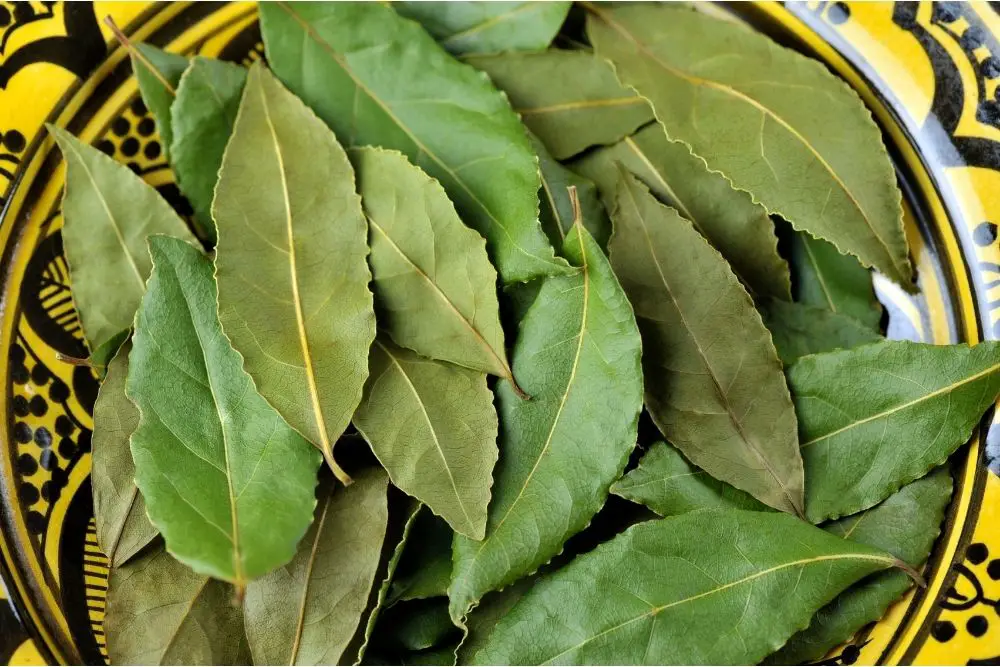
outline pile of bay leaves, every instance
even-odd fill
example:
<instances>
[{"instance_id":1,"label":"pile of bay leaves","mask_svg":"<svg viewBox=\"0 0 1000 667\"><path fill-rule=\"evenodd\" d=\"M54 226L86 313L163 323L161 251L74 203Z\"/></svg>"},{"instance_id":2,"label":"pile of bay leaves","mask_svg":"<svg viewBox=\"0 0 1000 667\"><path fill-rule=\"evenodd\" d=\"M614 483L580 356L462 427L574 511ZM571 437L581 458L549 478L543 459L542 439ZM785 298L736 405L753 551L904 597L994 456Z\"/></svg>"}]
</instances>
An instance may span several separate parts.
<instances>
[{"instance_id":1,"label":"pile of bay leaves","mask_svg":"<svg viewBox=\"0 0 1000 667\"><path fill-rule=\"evenodd\" d=\"M61 129L50 127L67 166L63 239L92 365L105 375L94 413L93 490L99 541L112 563L105 626L113 663L290 664L797 663L814 660L881 614L912 585L931 550L953 489L945 460L965 442L1000 390L1000 345L938 346L883 339L869 268L906 290L916 291L895 178L877 127L857 96L823 67L704 7L551 3L274 3L259 6L266 64L240 65L128 43L140 89L193 215L184 220L140 176Z\"/></svg>"}]
</instances>

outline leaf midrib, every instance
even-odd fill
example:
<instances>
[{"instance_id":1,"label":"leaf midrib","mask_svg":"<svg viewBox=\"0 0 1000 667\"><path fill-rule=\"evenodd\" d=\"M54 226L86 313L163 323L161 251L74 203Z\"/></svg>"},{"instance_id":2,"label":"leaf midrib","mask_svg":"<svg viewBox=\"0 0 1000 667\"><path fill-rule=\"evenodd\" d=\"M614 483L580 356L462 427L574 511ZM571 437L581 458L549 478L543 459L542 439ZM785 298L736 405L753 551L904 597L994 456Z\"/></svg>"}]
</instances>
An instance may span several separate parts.
<instances>
[{"instance_id":1,"label":"leaf midrib","mask_svg":"<svg viewBox=\"0 0 1000 667\"><path fill-rule=\"evenodd\" d=\"M159 657L161 661L168 653L179 636L182 629L186 623L196 602L200 598L211 579L210 577L204 577L200 585L195 593L188 602L182 615L177 625L172 632ZM170 558L169 554L165 552L160 557Z\"/></svg>"},{"instance_id":2,"label":"leaf midrib","mask_svg":"<svg viewBox=\"0 0 1000 667\"><path fill-rule=\"evenodd\" d=\"M585 109L605 107L640 105L646 104L645 99L634 95L627 97L611 97L595 100L578 100L534 107L518 107L514 110L521 115L540 115Z\"/></svg>"},{"instance_id":3,"label":"leaf midrib","mask_svg":"<svg viewBox=\"0 0 1000 667\"><path fill-rule=\"evenodd\" d=\"M494 16L460 31L451 34L441 40L441 45L445 45L477 33L483 32L499 24L510 20L517 15L521 13L535 10L539 8L539 4L535 2L524 2L514 9Z\"/></svg>"},{"instance_id":4,"label":"leaf midrib","mask_svg":"<svg viewBox=\"0 0 1000 667\"><path fill-rule=\"evenodd\" d=\"M327 497L321 514L316 523L316 531L305 573L296 629L288 665L295 665L300 646L303 633L310 580L312 575L325 522L329 508L332 502L332 490Z\"/></svg>"}]
</instances>

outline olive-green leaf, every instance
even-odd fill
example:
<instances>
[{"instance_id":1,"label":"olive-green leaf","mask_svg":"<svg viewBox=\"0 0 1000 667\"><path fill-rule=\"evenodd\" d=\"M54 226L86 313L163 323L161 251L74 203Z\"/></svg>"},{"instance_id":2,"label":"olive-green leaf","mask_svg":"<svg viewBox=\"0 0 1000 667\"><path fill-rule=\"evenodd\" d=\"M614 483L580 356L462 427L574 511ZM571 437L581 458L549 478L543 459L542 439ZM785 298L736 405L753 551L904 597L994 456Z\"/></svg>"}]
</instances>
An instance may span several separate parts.
<instances>
[{"instance_id":1,"label":"olive-green leaf","mask_svg":"<svg viewBox=\"0 0 1000 667\"><path fill-rule=\"evenodd\" d=\"M417 652L445 645L461 632L453 623L449 615L447 597L434 598L410 601L395 605L387 610L381 618L376 637L381 649L387 645L399 649L400 653Z\"/></svg>"},{"instance_id":2,"label":"olive-green leaf","mask_svg":"<svg viewBox=\"0 0 1000 667\"><path fill-rule=\"evenodd\" d=\"M93 369L103 377L112 361L131 335L131 329L125 329L112 336L92 351L89 357L86 361Z\"/></svg>"},{"instance_id":3,"label":"olive-green leaf","mask_svg":"<svg viewBox=\"0 0 1000 667\"><path fill-rule=\"evenodd\" d=\"M471 1L441 2L437 1L417 2L406 0L391 5L402 15L418 22L446 49L453 54L486 53L497 53L511 51L531 51L546 48L558 32L572 3L561 1L483 2Z\"/></svg>"},{"instance_id":4,"label":"olive-green leaf","mask_svg":"<svg viewBox=\"0 0 1000 667\"><path fill-rule=\"evenodd\" d=\"M132 345L126 343L108 366L108 372L100 388L94 407L94 428L92 442L92 469L91 476L98 543L114 567L119 567L131 558L156 537L157 532L146 516L144 502L134 482L134 466L128 440L139 424L139 412L124 393L128 367L128 356Z\"/></svg>"},{"instance_id":5,"label":"olive-green leaf","mask_svg":"<svg viewBox=\"0 0 1000 667\"><path fill-rule=\"evenodd\" d=\"M65 253L72 277L72 295L88 345L93 350L131 326L151 269L145 238L152 234L164 234L195 241L184 222L161 196L130 169L58 127L46 125L60 147L67 165L66 185L62 205L64 220L62 235Z\"/></svg>"},{"instance_id":6,"label":"olive-green leaf","mask_svg":"<svg viewBox=\"0 0 1000 667\"><path fill-rule=\"evenodd\" d=\"M170 148L171 164L181 190L192 205L196 219L206 238L213 244L216 240L216 231L211 209L214 192L227 143L232 132L247 74L246 69L238 65L195 55L178 84L176 97L171 106L172 139Z\"/></svg>"},{"instance_id":7,"label":"olive-green leaf","mask_svg":"<svg viewBox=\"0 0 1000 667\"><path fill-rule=\"evenodd\" d=\"M798 452L795 414L775 348L748 294L722 257L674 210L658 202L637 179L620 167L621 175L613 218L615 230L609 244L611 263L633 305L642 335L646 406L662 434L693 462L715 477L753 495L763 503L780 510L801 513L803 502L803 467Z\"/></svg>"},{"instance_id":8,"label":"olive-green leaf","mask_svg":"<svg viewBox=\"0 0 1000 667\"><path fill-rule=\"evenodd\" d=\"M691 154L685 144L669 141L659 125L653 124L612 146L593 151L573 164L573 168L597 183L606 202L613 202L618 181L618 172L614 162L619 162L644 183L661 201L677 210L730 262L733 270L747 288L756 295L790 300L789 266L779 255L773 225L765 210L754 203L746 193L733 189L724 176L708 170L701 159Z\"/></svg>"},{"instance_id":9,"label":"olive-green leaf","mask_svg":"<svg viewBox=\"0 0 1000 667\"><path fill-rule=\"evenodd\" d=\"M611 487L611 493L646 506L661 516L670 516L708 509L722 509L726 508L765 511L770 509L746 493L712 477L707 473L689 462L677 449L668 443L660 441L651 445L636 467Z\"/></svg>"},{"instance_id":10,"label":"olive-green leaf","mask_svg":"<svg viewBox=\"0 0 1000 667\"><path fill-rule=\"evenodd\" d=\"M358 403L368 373L367 354L376 331L367 255L367 227L348 158L325 124L259 63L251 68L233 135L226 151L213 206L219 237L216 262L222 325L262 396L298 431L318 447L340 480L349 479L334 461L333 446L346 428Z\"/></svg>"},{"instance_id":11,"label":"olive-green leaf","mask_svg":"<svg viewBox=\"0 0 1000 667\"><path fill-rule=\"evenodd\" d=\"M471 611L465 621L466 635L456 652L457 662L462 665L471 664L479 651L488 644L490 635L497 625L534 586L540 575L536 574L520 580L502 590L490 593Z\"/></svg>"},{"instance_id":12,"label":"olive-green leaf","mask_svg":"<svg viewBox=\"0 0 1000 667\"><path fill-rule=\"evenodd\" d=\"M381 328L398 344L425 356L511 379L496 297L497 275L487 256L484 238L463 224L440 184L410 163L402 153L376 148L364 148L351 152L358 176L358 187L370 228L371 263Z\"/></svg>"},{"instance_id":13,"label":"olive-green leaf","mask_svg":"<svg viewBox=\"0 0 1000 667\"><path fill-rule=\"evenodd\" d=\"M191 60L187 57L166 52L147 43L138 43L130 53L132 66L143 101L154 117L164 157L168 157L173 138L172 129L171 106L175 98L180 81Z\"/></svg>"},{"instance_id":14,"label":"olive-green leaf","mask_svg":"<svg viewBox=\"0 0 1000 667\"><path fill-rule=\"evenodd\" d=\"M871 547L848 542L782 513L733 510L712 510L641 523L550 575L544 576L500 623L476 658L477 664L755 664L807 623L808 618L847 586L865 576L895 565L895 558Z\"/></svg>"},{"instance_id":15,"label":"olive-green leaf","mask_svg":"<svg viewBox=\"0 0 1000 667\"><path fill-rule=\"evenodd\" d=\"M542 187L539 196L541 202L540 217L543 228L554 244L561 247L567 235L571 233L575 218L573 201L568 188L575 188L576 197L580 207L584 226L602 248L606 247L611 230L610 220L601 202L596 185L588 179L575 173L555 160L537 137L530 135L539 160L540 175Z\"/></svg>"},{"instance_id":16,"label":"olive-green leaf","mask_svg":"<svg viewBox=\"0 0 1000 667\"><path fill-rule=\"evenodd\" d=\"M854 257L842 254L831 244L801 232L793 234L791 245L791 262L795 285L795 296L797 301L853 318L873 331L879 331L882 310L874 294L871 273L857 262Z\"/></svg>"},{"instance_id":17,"label":"olive-green leaf","mask_svg":"<svg viewBox=\"0 0 1000 667\"><path fill-rule=\"evenodd\" d=\"M653 119L653 113L646 101L632 90L621 85L607 62L587 52L552 49L536 53L470 56L464 61L487 73L493 82L504 91L528 128L542 140L557 160L565 160L593 145L613 144Z\"/></svg>"},{"instance_id":18,"label":"olive-green leaf","mask_svg":"<svg viewBox=\"0 0 1000 667\"><path fill-rule=\"evenodd\" d=\"M747 191L771 213L779 214L797 228L828 240L911 290L912 272L902 225L901 197L879 130L855 92L831 74L824 65L784 48L746 26L712 18L688 8L638 4L634 5L589 5L587 31L598 55L611 59L618 77L648 99L670 138L685 142L715 170L724 173L736 187Z\"/></svg>"},{"instance_id":19,"label":"olive-green leaf","mask_svg":"<svg viewBox=\"0 0 1000 667\"><path fill-rule=\"evenodd\" d=\"M828 531L845 539L882 549L916 568L926 560L938 535L952 491L952 480L947 470L942 468L924 478L911 483L875 507L860 513L823 526ZM767 659L764 664L795 665L811 663L822 658L830 649L851 637L861 627L882 617L889 605L914 584L906 573L896 570L871 575L846 590L814 616L809 628L794 635L782 649Z\"/></svg>"},{"instance_id":20,"label":"olive-green leaf","mask_svg":"<svg viewBox=\"0 0 1000 667\"><path fill-rule=\"evenodd\" d=\"M395 486L424 503L458 532L479 540L484 535L493 469L497 459L497 416L484 374L422 357L379 337L372 347L369 362L371 372L360 404L354 415L354 425L370 445Z\"/></svg>"},{"instance_id":21,"label":"olive-green leaf","mask_svg":"<svg viewBox=\"0 0 1000 667\"><path fill-rule=\"evenodd\" d=\"M442 520L426 508L422 508L415 520L415 525L411 530L418 538L407 544L392 582L388 599L390 605L400 601L423 599L440 596L446 596L452 568L451 552L454 531Z\"/></svg>"},{"instance_id":22,"label":"olive-green leaf","mask_svg":"<svg viewBox=\"0 0 1000 667\"><path fill-rule=\"evenodd\" d=\"M149 242L154 268L136 318L126 391L142 415L131 441L137 484L146 504L148 517L164 537L170 553L197 572L234 583L238 588L293 559L297 544L312 521L319 455L255 392L251 378L243 370L240 355L231 346L220 326L217 311L217 293L211 260L183 241L154 235Z\"/></svg>"},{"instance_id":23,"label":"olive-green leaf","mask_svg":"<svg viewBox=\"0 0 1000 667\"><path fill-rule=\"evenodd\" d=\"M761 312L765 324L771 333L775 347L783 363L790 364L802 356L858 346L882 340L882 335L852 317L829 310L800 303L792 303L776 300L769 300L762 305Z\"/></svg>"},{"instance_id":24,"label":"olive-green leaf","mask_svg":"<svg viewBox=\"0 0 1000 667\"><path fill-rule=\"evenodd\" d=\"M503 95L492 86L484 75L455 60L416 23L398 16L391 7L378 3L333 3L277 2L260 4L261 27L268 60L277 75L333 128L345 145L376 145L399 150L441 183L465 223L485 236L492 259L505 284L570 271L564 262L557 259L538 222L537 192L539 185L536 160L522 126Z\"/></svg>"},{"instance_id":25,"label":"olive-green leaf","mask_svg":"<svg viewBox=\"0 0 1000 667\"><path fill-rule=\"evenodd\" d=\"M638 417L642 404L641 343L631 308L603 253L578 219L563 248L563 255L580 270L575 275L549 278L523 320L513 354L515 374L531 398L528 402L517 397L508 382L501 381L496 389L501 424L500 457L484 541L478 542L456 535L449 599L452 618L459 622L484 594L506 586L537 569L558 553L567 539L585 527L605 502L610 484L619 477L636 442Z\"/></svg>"},{"instance_id":26,"label":"olive-green leaf","mask_svg":"<svg viewBox=\"0 0 1000 667\"><path fill-rule=\"evenodd\" d=\"M313 524L300 543L295 558L287 565L253 582L248 586L244 605L246 629L255 665L326 665L339 663L363 616L379 563L388 519L386 474L375 467L360 474L350 486L334 488L333 482L320 485L320 497Z\"/></svg>"},{"instance_id":27,"label":"olive-green leaf","mask_svg":"<svg viewBox=\"0 0 1000 667\"><path fill-rule=\"evenodd\" d=\"M801 450L806 472L806 516L814 523L859 512L882 501L904 485L927 474L969 439L974 427L1000 392L1000 342L985 342L975 345L938 346L901 341L885 341L852 349L803 357L786 372L799 419Z\"/></svg>"},{"instance_id":28,"label":"olive-green leaf","mask_svg":"<svg viewBox=\"0 0 1000 667\"><path fill-rule=\"evenodd\" d=\"M239 607L233 604L233 588L227 584L196 573L173 557L158 543L136 560L111 571L104 623L110 659L116 665L250 665L251 657L244 630L243 615Z\"/></svg>"}]
</instances>

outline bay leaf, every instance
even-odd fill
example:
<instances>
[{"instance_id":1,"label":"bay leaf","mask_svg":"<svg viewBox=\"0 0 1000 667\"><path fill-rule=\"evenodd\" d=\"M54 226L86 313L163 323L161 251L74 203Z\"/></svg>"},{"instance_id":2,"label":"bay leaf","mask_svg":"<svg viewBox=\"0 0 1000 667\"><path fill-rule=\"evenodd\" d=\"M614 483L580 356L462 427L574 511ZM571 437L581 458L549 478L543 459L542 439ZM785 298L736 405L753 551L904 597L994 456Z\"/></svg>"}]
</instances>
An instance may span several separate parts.
<instances>
[{"instance_id":1,"label":"bay leaf","mask_svg":"<svg viewBox=\"0 0 1000 667\"><path fill-rule=\"evenodd\" d=\"M769 335L749 296L723 258L675 210L658 202L641 182L622 168L613 217L615 231L609 243L611 262L634 307L643 337L646 408L662 434L694 463L716 478L747 492L765 504L784 511L801 513L803 498L803 471L797 443L796 418L780 364Z\"/></svg>"},{"instance_id":2,"label":"bay leaf","mask_svg":"<svg viewBox=\"0 0 1000 667\"><path fill-rule=\"evenodd\" d=\"M542 186L539 197L541 202L540 217L543 228L553 243L561 247L567 235L571 233L574 222L574 210L569 188L574 187L584 226L602 248L605 248L611 232L611 222L601 202L596 185L588 179L575 173L555 160L537 137L529 135L539 159L539 167Z\"/></svg>"},{"instance_id":3,"label":"bay leaf","mask_svg":"<svg viewBox=\"0 0 1000 667\"><path fill-rule=\"evenodd\" d=\"M312 521L319 455L255 392L251 378L243 371L241 357L230 345L219 324L213 262L184 241L156 235L149 240L154 268L136 318L126 392L141 414L139 425L130 438L137 485L146 503L148 517L164 537L169 553L199 573L233 583L239 592L250 581L293 559L297 544Z\"/></svg>"},{"instance_id":4,"label":"bay leaf","mask_svg":"<svg viewBox=\"0 0 1000 667\"><path fill-rule=\"evenodd\" d=\"M110 337L91 352L90 356L86 361L95 371L99 373L102 377L106 375L108 367L118 352L130 337L131 333L131 329L125 329Z\"/></svg>"},{"instance_id":5,"label":"bay leaf","mask_svg":"<svg viewBox=\"0 0 1000 667\"><path fill-rule=\"evenodd\" d=\"M940 468L927 476L909 484L873 508L825 525L824 529L845 539L882 549L914 567L919 567L928 557L938 535L952 491L952 479L946 468ZM766 660L765 664L800 665L820 660L828 651L849 638L866 624L880 619L890 604L901 597L914 583L904 572L894 570L871 575L846 590L814 615L809 627L793 636L784 647Z\"/></svg>"},{"instance_id":6,"label":"bay leaf","mask_svg":"<svg viewBox=\"0 0 1000 667\"><path fill-rule=\"evenodd\" d=\"M513 355L515 375L532 398L529 402L518 399L508 383L501 381L495 389L501 425L500 454L484 540L477 542L459 535L455 538L452 581L449 590L451 617L458 623L486 593L502 588L531 573L559 553L567 539L585 527L605 502L610 484L621 475L637 437L637 422L642 403L641 343L631 308L603 253L578 218L561 252L579 270L576 275L548 278L521 324Z\"/></svg>"},{"instance_id":7,"label":"bay leaf","mask_svg":"<svg viewBox=\"0 0 1000 667\"><path fill-rule=\"evenodd\" d=\"M771 300L765 303L761 310L764 323L771 333L774 345L783 363L790 364L802 356L847 348L852 348L865 344L880 341L884 338L874 330L851 317L829 310L798 303Z\"/></svg>"},{"instance_id":8,"label":"bay leaf","mask_svg":"<svg viewBox=\"0 0 1000 667\"><path fill-rule=\"evenodd\" d=\"M64 222L62 236L65 254L72 278L72 295L89 348L95 350L122 331L131 327L151 269L151 264L146 245L146 237L153 234L163 234L194 242L194 238L184 222L163 198L129 168L117 162L97 149L85 144L65 130L49 124L47 128L62 150L67 167L65 188L62 203Z\"/></svg>"},{"instance_id":9,"label":"bay leaf","mask_svg":"<svg viewBox=\"0 0 1000 667\"><path fill-rule=\"evenodd\" d=\"M506 354L496 292L497 273L489 261L482 236L462 223L442 187L399 152L375 148L365 148L351 152L358 175L358 187L370 228L371 264L379 310L379 324L397 344L411 349L424 356L512 379Z\"/></svg>"},{"instance_id":10,"label":"bay leaf","mask_svg":"<svg viewBox=\"0 0 1000 667\"><path fill-rule=\"evenodd\" d=\"M136 78L141 96L146 106L153 115L160 140L164 158L168 158L173 138L172 128L171 109L182 76L191 61L187 57L167 52L147 43L137 43L130 50L130 56L133 72Z\"/></svg>"},{"instance_id":11,"label":"bay leaf","mask_svg":"<svg viewBox=\"0 0 1000 667\"><path fill-rule=\"evenodd\" d=\"M606 202L614 202L618 178L615 162L619 162L638 178L664 203L674 208L726 258L741 281L755 295L791 300L789 266L778 254L774 226L763 207L755 205L747 193L733 189L724 176L708 170L703 160L691 154L686 144L669 141L659 124L652 124L614 145L591 152L573 164L573 168L596 182L601 190Z\"/></svg>"},{"instance_id":12,"label":"bay leaf","mask_svg":"<svg viewBox=\"0 0 1000 667\"><path fill-rule=\"evenodd\" d=\"M382 617L380 627L382 631L379 644L383 649L385 644L392 644L398 647L401 653L418 652L437 647L443 646L451 641L461 631L452 622L449 615L447 598L437 598L409 601L395 605Z\"/></svg>"},{"instance_id":13,"label":"bay leaf","mask_svg":"<svg viewBox=\"0 0 1000 667\"><path fill-rule=\"evenodd\" d=\"M874 294L871 273L852 256L842 254L831 244L803 233L793 233L791 244L791 262L795 285L795 296L797 301L833 312L851 317L876 332L880 330L881 308Z\"/></svg>"},{"instance_id":14,"label":"bay leaf","mask_svg":"<svg viewBox=\"0 0 1000 667\"><path fill-rule=\"evenodd\" d=\"M363 616L379 563L388 519L386 474L374 467L357 476L354 485L336 488L332 483L321 484L314 522L299 545L295 558L287 565L253 582L248 586L244 609L246 631L255 664L310 665L338 664Z\"/></svg>"},{"instance_id":15,"label":"bay leaf","mask_svg":"<svg viewBox=\"0 0 1000 667\"><path fill-rule=\"evenodd\" d=\"M422 508L415 520L411 533L416 537L407 544L392 582L388 599L389 605L404 601L446 596L452 568L451 549L454 533L444 521L435 515L427 508Z\"/></svg>"},{"instance_id":16,"label":"bay leaf","mask_svg":"<svg viewBox=\"0 0 1000 667\"><path fill-rule=\"evenodd\" d=\"M196 573L173 557L158 543L136 560L111 570L104 622L109 655L112 662L119 665L249 665L251 658L245 634L241 609L232 603L233 591L230 585Z\"/></svg>"},{"instance_id":17,"label":"bay leaf","mask_svg":"<svg viewBox=\"0 0 1000 667\"><path fill-rule=\"evenodd\" d=\"M92 470L91 475L97 538L102 550L107 556L113 567L119 567L130 559L157 536L157 532L146 516L144 502L134 482L134 466L128 440L139 424L139 411L124 394L131 344L125 343L110 363L94 405L94 427L92 441Z\"/></svg>"},{"instance_id":18,"label":"bay leaf","mask_svg":"<svg viewBox=\"0 0 1000 667\"><path fill-rule=\"evenodd\" d=\"M387 471L394 485L425 504L458 532L482 540L486 524L493 468L497 459L497 416L484 374L422 357L379 337L372 347L369 362L371 372L353 422Z\"/></svg>"},{"instance_id":19,"label":"bay leaf","mask_svg":"<svg viewBox=\"0 0 1000 667\"><path fill-rule=\"evenodd\" d=\"M457 649L456 654L458 664L467 665L473 662L477 653L488 644L490 635L498 624L533 587L538 578L537 574L518 581L504 589L487 594L482 600L469 614L465 621L467 630L466 636Z\"/></svg>"},{"instance_id":20,"label":"bay leaf","mask_svg":"<svg viewBox=\"0 0 1000 667\"><path fill-rule=\"evenodd\" d=\"M611 66L604 60L588 52L551 49L535 53L518 53L465 57L464 61L489 75L494 84L506 93L525 125L546 145L557 160L564 160L580 153L590 146L615 143L655 117L646 101L632 90L619 83Z\"/></svg>"},{"instance_id":21,"label":"bay leaf","mask_svg":"<svg viewBox=\"0 0 1000 667\"><path fill-rule=\"evenodd\" d=\"M717 480L704 471L690 463L677 449L668 443L662 441L652 444L640 461L638 466L615 483L611 488L611 493L646 506L661 516L670 516L708 509L740 509L763 511L770 509L746 493L724 482Z\"/></svg>"},{"instance_id":22,"label":"bay leaf","mask_svg":"<svg viewBox=\"0 0 1000 667\"><path fill-rule=\"evenodd\" d=\"M260 5L261 27L268 60L277 76L325 120L346 145L376 145L400 151L440 182L451 198L465 223L485 236L492 259L504 283L519 282L545 275L567 273L570 269L555 256L538 223L537 191L539 186L536 160L521 125L504 96L473 68L456 61L418 25L397 15L391 7L378 3L331 3L279 2Z\"/></svg>"},{"instance_id":23,"label":"bay leaf","mask_svg":"<svg viewBox=\"0 0 1000 667\"><path fill-rule=\"evenodd\" d=\"M179 187L191 204L203 236L214 245L217 236L212 214L212 204L214 192L227 143L232 132L247 76L247 70L239 65L201 56L195 56L181 78L170 111L172 134L170 152L171 162Z\"/></svg>"},{"instance_id":24,"label":"bay leaf","mask_svg":"<svg viewBox=\"0 0 1000 667\"><path fill-rule=\"evenodd\" d=\"M224 329L262 396L299 432L318 447L340 481L350 479L335 461L333 448L357 407L368 371L367 354L376 331L367 255L367 226L355 188L353 170L343 149L323 122L258 63L250 69L236 125L225 154L212 210L220 234L216 260L220 313Z\"/></svg>"},{"instance_id":25,"label":"bay leaf","mask_svg":"<svg viewBox=\"0 0 1000 667\"><path fill-rule=\"evenodd\" d=\"M723 173L738 188L747 191L771 213L780 215L798 229L826 239L911 291L913 274L902 226L901 196L878 128L857 95L822 64L780 46L744 25L721 21L689 9L647 4L590 6L586 30L598 55L610 59L620 80L647 98L670 138L684 142L714 170Z\"/></svg>"},{"instance_id":26,"label":"bay leaf","mask_svg":"<svg viewBox=\"0 0 1000 667\"><path fill-rule=\"evenodd\" d=\"M544 576L499 624L475 659L478 664L755 664L803 626L804 620L846 587L864 576L896 565L895 558L869 546L848 542L782 513L733 510L712 510L641 523L550 575Z\"/></svg>"},{"instance_id":27,"label":"bay leaf","mask_svg":"<svg viewBox=\"0 0 1000 667\"><path fill-rule=\"evenodd\" d=\"M806 515L813 523L852 514L873 506L938 465L968 440L976 424L1000 392L1000 342L983 342L972 347L965 345L939 346L900 341L885 341L852 349L803 357L786 371L798 415L801 447L807 482Z\"/></svg>"},{"instance_id":28,"label":"bay leaf","mask_svg":"<svg viewBox=\"0 0 1000 667\"><path fill-rule=\"evenodd\" d=\"M417 2L406 0L392 3L393 8L402 15L418 22L446 49L453 54L484 53L496 53L508 51L530 51L546 48L559 31L572 3L563 1L541 2L532 1L514 2L474 2L465 1L447 2L431 1Z\"/></svg>"}]
</instances>

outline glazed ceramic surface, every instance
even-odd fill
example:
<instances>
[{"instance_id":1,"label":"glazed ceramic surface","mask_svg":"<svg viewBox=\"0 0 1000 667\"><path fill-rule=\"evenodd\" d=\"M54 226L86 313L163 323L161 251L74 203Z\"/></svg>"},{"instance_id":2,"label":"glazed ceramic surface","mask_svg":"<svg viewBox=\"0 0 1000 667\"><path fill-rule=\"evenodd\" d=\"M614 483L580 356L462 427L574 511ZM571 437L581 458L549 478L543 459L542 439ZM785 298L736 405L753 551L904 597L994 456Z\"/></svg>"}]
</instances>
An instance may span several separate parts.
<instances>
[{"instance_id":1,"label":"glazed ceramic surface","mask_svg":"<svg viewBox=\"0 0 1000 667\"><path fill-rule=\"evenodd\" d=\"M102 19L109 14L132 37L179 53L208 55L247 64L262 55L255 5L248 3L0 2L0 350L7 361L0 363L0 594L0 659L4 664L101 663L107 658L102 623L109 565L95 541L89 480L92 410L99 382L92 371L64 360L86 355L62 254L60 200L65 168L43 126L47 121L64 127L136 170L184 215L191 212L173 183L151 115L141 102L125 51L115 43ZM919 271L920 295L912 296L876 276L876 291L889 312L889 336L938 343L1000 338L1000 4L937 2L810 2L783 5L759 3L734 6L731 11L781 42L823 60L859 92L885 131L904 192L907 232ZM905 596L881 621L863 628L850 642L834 651L825 664L998 664L1000 658L1000 424L992 426L992 414L951 461L957 487L944 529L926 570L928 587Z\"/></svg>"}]
</instances>

